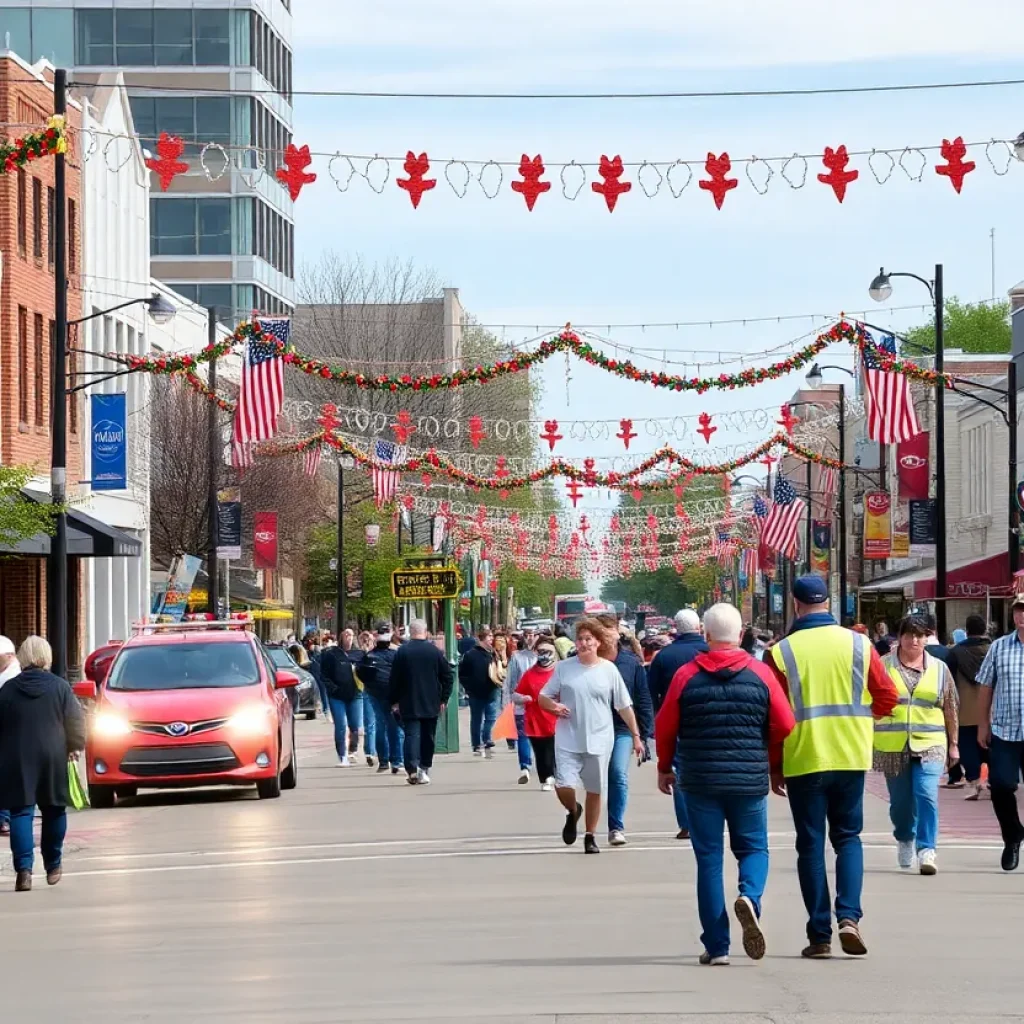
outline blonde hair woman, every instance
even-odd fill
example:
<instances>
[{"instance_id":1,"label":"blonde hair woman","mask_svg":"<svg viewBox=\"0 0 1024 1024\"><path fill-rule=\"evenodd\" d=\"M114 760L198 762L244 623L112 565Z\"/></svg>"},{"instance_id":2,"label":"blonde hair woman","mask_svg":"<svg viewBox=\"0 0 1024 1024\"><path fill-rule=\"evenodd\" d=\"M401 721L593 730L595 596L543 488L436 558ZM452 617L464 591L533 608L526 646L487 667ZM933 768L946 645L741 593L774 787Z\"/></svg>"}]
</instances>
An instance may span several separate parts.
<instances>
[{"instance_id":1,"label":"blonde hair woman","mask_svg":"<svg viewBox=\"0 0 1024 1024\"><path fill-rule=\"evenodd\" d=\"M55 885L61 880L63 847L66 830L66 807L70 803L68 757L82 750L86 740L84 716L67 681L51 673L52 651L48 642L40 636L29 636L17 653L23 671L0 688L0 806L11 810L10 840L18 893L32 889L33 847L33 822L36 805L40 809L42 820L41 848L48 884Z\"/></svg>"}]
</instances>

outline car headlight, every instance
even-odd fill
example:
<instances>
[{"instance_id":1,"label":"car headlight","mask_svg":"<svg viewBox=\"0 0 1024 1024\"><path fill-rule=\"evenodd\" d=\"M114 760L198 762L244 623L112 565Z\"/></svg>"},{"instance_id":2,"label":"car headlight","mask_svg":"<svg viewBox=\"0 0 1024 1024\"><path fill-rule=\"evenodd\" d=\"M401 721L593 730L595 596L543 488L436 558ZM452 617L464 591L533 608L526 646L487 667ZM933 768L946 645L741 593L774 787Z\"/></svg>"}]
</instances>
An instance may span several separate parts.
<instances>
[{"instance_id":1,"label":"car headlight","mask_svg":"<svg viewBox=\"0 0 1024 1024\"><path fill-rule=\"evenodd\" d=\"M228 720L227 729L245 735L264 735L270 731L270 713L271 709L263 706L254 706L239 711Z\"/></svg>"},{"instance_id":2,"label":"car headlight","mask_svg":"<svg viewBox=\"0 0 1024 1024\"><path fill-rule=\"evenodd\" d=\"M96 715L93 720L92 727L94 734L106 737L119 737L128 735L133 731L129 722L118 714L103 712Z\"/></svg>"}]
</instances>

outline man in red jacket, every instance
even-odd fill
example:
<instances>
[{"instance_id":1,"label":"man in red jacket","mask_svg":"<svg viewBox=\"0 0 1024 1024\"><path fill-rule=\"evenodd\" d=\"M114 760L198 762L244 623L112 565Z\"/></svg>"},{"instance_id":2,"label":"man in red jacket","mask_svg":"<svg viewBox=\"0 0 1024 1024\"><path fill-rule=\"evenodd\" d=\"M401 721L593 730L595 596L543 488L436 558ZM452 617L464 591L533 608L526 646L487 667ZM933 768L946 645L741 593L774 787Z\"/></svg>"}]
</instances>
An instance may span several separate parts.
<instances>
[{"instance_id":1,"label":"man in red jacket","mask_svg":"<svg viewBox=\"0 0 1024 1024\"><path fill-rule=\"evenodd\" d=\"M703 965L721 965L729 963L730 928L723 885L723 829L728 824L731 848L739 863L739 894L733 909L742 928L744 950L751 959L762 959L766 946L759 922L769 863L767 821L767 799L772 771L781 769L783 742L796 725L792 708L776 678L764 665L739 648L742 626L741 612L729 604L717 604L704 615L704 630L709 649L676 672L655 722L660 791L669 795L678 784L684 793L697 869L697 900L705 950L698 961ZM678 782L672 766L678 738Z\"/></svg>"}]
</instances>

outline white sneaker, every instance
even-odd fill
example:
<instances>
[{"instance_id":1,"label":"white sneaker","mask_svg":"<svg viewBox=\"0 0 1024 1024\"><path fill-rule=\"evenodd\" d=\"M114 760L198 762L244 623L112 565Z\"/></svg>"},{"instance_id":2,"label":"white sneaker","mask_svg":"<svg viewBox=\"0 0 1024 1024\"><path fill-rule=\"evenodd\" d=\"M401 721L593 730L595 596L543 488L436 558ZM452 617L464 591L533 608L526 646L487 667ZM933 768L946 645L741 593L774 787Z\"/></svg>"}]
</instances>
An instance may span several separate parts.
<instances>
[{"instance_id":1,"label":"white sneaker","mask_svg":"<svg viewBox=\"0 0 1024 1024\"><path fill-rule=\"evenodd\" d=\"M919 857L920 873L923 875L935 875L937 872L937 854L935 849L926 849L919 852Z\"/></svg>"},{"instance_id":2,"label":"white sneaker","mask_svg":"<svg viewBox=\"0 0 1024 1024\"><path fill-rule=\"evenodd\" d=\"M726 966L730 963L728 955L717 956L713 957L706 951L699 956L698 963L703 966Z\"/></svg>"},{"instance_id":3,"label":"white sneaker","mask_svg":"<svg viewBox=\"0 0 1024 1024\"><path fill-rule=\"evenodd\" d=\"M898 863L900 868L904 870L908 870L912 868L914 864L915 850L915 842L912 840L908 841L898 841Z\"/></svg>"},{"instance_id":4,"label":"white sneaker","mask_svg":"<svg viewBox=\"0 0 1024 1024\"><path fill-rule=\"evenodd\" d=\"M494 753L493 748L489 747L485 749L483 754L484 758L489 760L494 758Z\"/></svg>"},{"instance_id":5,"label":"white sneaker","mask_svg":"<svg viewBox=\"0 0 1024 1024\"><path fill-rule=\"evenodd\" d=\"M350 767L351 762L347 756L340 760L338 767L342 768L346 768Z\"/></svg>"},{"instance_id":6,"label":"white sneaker","mask_svg":"<svg viewBox=\"0 0 1024 1024\"><path fill-rule=\"evenodd\" d=\"M474 757L481 758L485 755L482 749L478 748L479 749L474 749L473 754Z\"/></svg>"},{"instance_id":7,"label":"white sneaker","mask_svg":"<svg viewBox=\"0 0 1024 1024\"><path fill-rule=\"evenodd\" d=\"M982 795L983 789L981 782L973 782L968 784L965 797L965 801L979 801Z\"/></svg>"},{"instance_id":8,"label":"white sneaker","mask_svg":"<svg viewBox=\"0 0 1024 1024\"><path fill-rule=\"evenodd\" d=\"M518 780L518 785L525 785L529 783L530 779L530 772L528 768L523 768L520 772Z\"/></svg>"},{"instance_id":9,"label":"white sneaker","mask_svg":"<svg viewBox=\"0 0 1024 1024\"><path fill-rule=\"evenodd\" d=\"M622 830L614 830L609 833L609 845L615 847L619 847L627 845L627 840Z\"/></svg>"},{"instance_id":10,"label":"white sneaker","mask_svg":"<svg viewBox=\"0 0 1024 1024\"><path fill-rule=\"evenodd\" d=\"M420 767L417 773L417 784L422 785L428 785L432 783L428 773Z\"/></svg>"},{"instance_id":11,"label":"white sneaker","mask_svg":"<svg viewBox=\"0 0 1024 1024\"><path fill-rule=\"evenodd\" d=\"M541 786L541 791L546 792L552 791L553 787L553 783L551 779L547 779Z\"/></svg>"}]
</instances>

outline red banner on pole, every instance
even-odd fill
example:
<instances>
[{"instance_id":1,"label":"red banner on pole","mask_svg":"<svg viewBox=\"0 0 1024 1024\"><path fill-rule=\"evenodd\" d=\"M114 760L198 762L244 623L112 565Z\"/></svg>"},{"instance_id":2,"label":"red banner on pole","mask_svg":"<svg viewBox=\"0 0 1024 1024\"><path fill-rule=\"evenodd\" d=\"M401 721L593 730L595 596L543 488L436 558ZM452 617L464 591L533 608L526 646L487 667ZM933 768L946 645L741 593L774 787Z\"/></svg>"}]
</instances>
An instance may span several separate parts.
<instances>
[{"instance_id":1,"label":"red banner on pole","mask_svg":"<svg viewBox=\"0 0 1024 1024\"><path fill-rule=\"evenodd\" d=\"M888 559L891 555L891 495L886 492L869 492L864 495L865 520L864 529L864 559Z\"/></svg>"},{"instance_id":2,"label":"red banner on pole","mask_svg":"<svg viewBox=\"0 0 1024 1024\"><path fill-rule=\"evenodd\" d=\"M274 512L255 512L254 517L254 569L278 569L278 514Z\"/></svg>"},{"instance_id":3,"label":"red banner on pole","mask_svg":"<svg viewBox=\"0 0 1024 1024\"><path fill-rule=\"evenodd\" d=\"M903 501L928 499L929 494L930 473L929 464L929 432L925 431L897 445L898 497Z\"/></svg>"}]
</instances>

